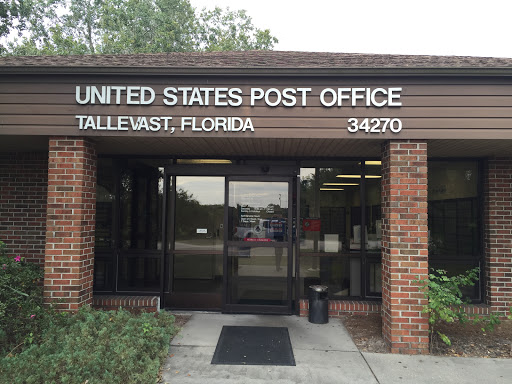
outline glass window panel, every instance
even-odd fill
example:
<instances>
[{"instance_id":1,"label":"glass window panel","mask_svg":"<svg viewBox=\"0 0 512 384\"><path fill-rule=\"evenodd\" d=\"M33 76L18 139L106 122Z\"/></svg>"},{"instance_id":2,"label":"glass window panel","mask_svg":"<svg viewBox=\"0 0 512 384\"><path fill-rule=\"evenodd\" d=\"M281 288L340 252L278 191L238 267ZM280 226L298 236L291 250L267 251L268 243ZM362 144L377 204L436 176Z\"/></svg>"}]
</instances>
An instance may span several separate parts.
<instances>
[{"instance_id":1,"label":"glass window panel","mask_svg":"<svg viewBox=\"0 0 512 384\"><path fill-rule=\"evenodd\" d=\"M160 268L161 260L159 256L141 256L125 255L119 258L118 283L118 291L160 291Z\"/></svg>"},{"instance_id":2,"label":"glass window panel","mask_svg":"<svg viewBox=\"0 0 512 384\"><path fill-rule=\"evenodd\" d=\"M381 165L365 165L365 176L366 224L366 231L365 248L367 253L376 254L380 254L381 250L382 228L381 205Z\"/></svg>"},{"instance_id":3,"label":"glass window panel","mask_svg":"<svg viewBox=\"0 0 512 384\"><path fill-rule=\"evenodd\" d=\"M112 231L113 219L113 212L115 201L115 178L113 168L113 163L111 159L98 159L97 176L96 203L95 244L96 248L111 248L113 245L113 235Z\"/></svg>"},{"instance_id":4,"label":"glass window panel","mask_svg":"<svg viewBox=\"0 0 512 384\"><path fill-rule=\"evenodd\" d=\"M288 224L288 182L256 182L234 181L230 182L229 201L229 240L250 241L254 242L261 241L286 242L288 238L287 228Z\"/></svg>"},{"instance_id":5,"label":"glass window panel","mask_svg":"<svg viewBox=\"0 0 512 384\"><path fill-rule=\"evenodd\" d=\"M174 259L174 286L173 291L176 293L222 293L223 273L223 254L175 254Z\"/></svg>"},{"instance_id":6,"label":"glass window panel","mask_svg":"<svg viewBox=\"0 0 512 384\"><path fill-rule=\"evenodd\" d=\"M481 253L480 218L480 199L478 195L478 185L479 181L478 166L477 161L445 161L439 162L429 162L428 198L429 202L429 256L434 258L441 257L469 257L478 258Z\"/></svg>"},{"instance_id":7,"label":"glass window panel","mask_svg":"<svg viewBox=\"0 0 512 384\"><path fill-rule=\"evenodd\" d=\"M95 291L112 291L113 287L113 266L111 258L101 258L95 255L94 266L94 283L93 283Z\"/></svg>"},{"instance_id":8,"label":"glass window panel","mask_svg":"<svg viewBox=\"0 0 512 384\"><path fill-rule=\"evenodd\" d=\"M432 269L441 267L451 273L460 273L470 268L471 265L477 266L482 256L481 221L481 200L479 194L480 175L478 161L430 161L428 165L428 207L429 241L429 265ZM466 292L474 299L479 299L480 282L473 288L466 288Z\"/></svg>"},{"instance_id":9,"label":"glass window panel","mask_svg":"<svg viewBox=\"0 0 512 384\"><path fill-rule=\"evenodd\" d=\"M369 295L382 295L382 266L381 262L368 262L369 270L369 274L368 278L369 284Z\"/></svg>"},{"instance_id":10,"label":"glass window panel","mask_svg":"<svg viewBox=\"0 0 512 384\"><path fill-rule=\"evenodd\" d=\"M361 262L360 258L361 246L361 205L360 198L361 166L360 162L338 162L334 168L301 168L300 176L301 184L301 206L300 247L301 252L300 261L301 295L307 295L309 285L316 284L321 284L329 286L329 298L339 298L345 296L361 296Z\"/></svg>"},{"instance_id":11,"label":"glass window panel","mask_svg":"<svg viewBox=\"0 0 512 384\"><path fill-rule=\"evenodd\" d=\"M230 270L231 282L230 286L231 292L231 304L287 305L287 290L288 286L287 281L287 275L288 253L286 248L278 247L230 247L229 252L231 271Z\"/></svg>"},{"instance_id":12,"label":"glass window panel","mask_svg":"<svg viewBox=\"0 0 512 384\"><path fill-rule=\"evenodd\" d=\"M308 295L309 286L319 284L329 286L329 297L333 299L351 296L356 297L361 296L361 267L360 258L356 253L353 258L348 255L338 255L334 256L327 253L321 254L309 254L301 255L300 262L300 276L301 282L300 287L302 296Z\"/></svg>"},{"instance_id":13,"label":"glass window panel","mask_svg":"<svg viewBox=\"0 0 512 384\"><path fill-rule=\"evenodd\" d=\"M126 163L121 171L120 196L121 247L125 249L158 250L162 249L162 204L164 183L163 178L164 169L144 160L134 160Z\"/></svg>"},{"instance_id":14,"label":"glass window panel","mask_svg":"<svg viewBox=\"0 0 512 384\"><path fill-rule=\"evenodd\" d=\"M301 250L307 252L344 252L353 251L358 252L361 248L361 229L360 178L361 172L360 165L356 162L346 162L343 166L335 168L301 168L301 175Z\"/></svg>"},{"instance_id":15,"label":"glass window panel","mask_svg":"<svg viewBox=\"0 0 512 384\"><path fill-rule=\"evenodd\" d=\"M478 261L471 262L465 261L429 261L429 267L433 269L442 269L446 271L449 277L461 274L465 274L467 271L480 266ZM480 272L480 280L476 282L475 286L468 286L461 288L462 293L464 298L469 298L473 300L480 300L480 282L483 274Z\"/></svg>"},{"instance_id":16,"label":"glass window panel","mask_svg":"<svg viewBox=\"0 0 512 384\"><path fill-rule=\"evenodd\" d=\"M225 181L224 177L196 177L190 176L184 177L178 176L176 179L176 202L175 241L175 250L200 250L204 251L213 250L222 251L223 247L224 231L223 225L224 217Z\"/></svg>"},{"instance_id":17,"label":"glass window panel","mask_svg":"<svg viewBox=\"0 0 512 384\"><path fill-rule=\"evenodd\" d=\"M376 297L381 296L382 292L381 267L382 225L381 202L381 166L380 161L365 161L365 197L366 233L365 245L367 261L366 266L366 286L368 290L365 295Z\"/></svg>"}]
</instances>

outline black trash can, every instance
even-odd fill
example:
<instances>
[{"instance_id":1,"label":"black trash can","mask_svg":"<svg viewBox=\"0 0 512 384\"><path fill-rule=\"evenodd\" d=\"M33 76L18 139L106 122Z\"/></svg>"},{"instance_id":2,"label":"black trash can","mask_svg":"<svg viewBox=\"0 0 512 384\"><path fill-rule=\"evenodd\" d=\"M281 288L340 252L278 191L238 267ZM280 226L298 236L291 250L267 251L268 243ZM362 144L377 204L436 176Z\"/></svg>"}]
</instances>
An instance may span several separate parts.
<instances>
[{"instance_id":1,"label":"black trash can","mask_svg":"<svg viewBox=\"0 0 512 384\"><path fill-rule=\"evenodd\" d=\"M323 285L311 285L309 288L309 322L316 324L324 324L328 323L328 287Z\"/></svg>"}]
</instances>

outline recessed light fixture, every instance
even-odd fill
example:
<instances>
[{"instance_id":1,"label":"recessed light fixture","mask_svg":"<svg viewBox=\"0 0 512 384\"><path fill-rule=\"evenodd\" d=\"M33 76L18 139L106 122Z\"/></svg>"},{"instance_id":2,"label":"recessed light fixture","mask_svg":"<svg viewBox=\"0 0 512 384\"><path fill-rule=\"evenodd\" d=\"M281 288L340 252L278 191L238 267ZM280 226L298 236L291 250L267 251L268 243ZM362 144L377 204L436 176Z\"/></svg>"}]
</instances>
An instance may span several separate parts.
<instances>
[{"instance_id":1,"label":"recessed light fixture","mask_svg":"<svg viewBox=\"0 0 512 384\"><path fill-rule=\"evenodd\" d=\"M376 161L364 161L365 165L380 165L383 163L380 161L374 160ZM361 162L358 162L358 165L361 165Z\"/></svg>"},{"instance_id":2,"label":"recessed light fixture","mask_svg":"<svg viewBox=\"0 0 512 384\"><path fill-rule=\"evenodd\" d=\"M231 164L232 162L231 160L221 159L178 159L176 164Z\"/></svg>"},{"instance_id":3,"label":"recessed light fixture","mask_svg":"<svg viewBox=\"0 0 512 384\"><path fill-rule=\"evenodd\" d=\"M323 185L328 186L357 186L360 184L356 183L323 183Z\"/></svg>"},{"instance_id":4,"label":"recessed light fixture","mask_svg":"<svg viewBox=\"0 0 512 384\"><path fill-rule=\"evenodd\" d=\"M338 175L335 177L342 178L361 178L361 175ZM365 175L365 178L381 178L381 176L379 175Z\"/></svg>"},{"instance_id":5,"label":"recessed light fixture","mask_svg":"<svg viewBox=\"0 0 512 384\"><path fill-rule=\"evenodd\" d=\"M321 191L342 191L345 189L337 188L320 188Z\"/></svg>"}]
</instances>

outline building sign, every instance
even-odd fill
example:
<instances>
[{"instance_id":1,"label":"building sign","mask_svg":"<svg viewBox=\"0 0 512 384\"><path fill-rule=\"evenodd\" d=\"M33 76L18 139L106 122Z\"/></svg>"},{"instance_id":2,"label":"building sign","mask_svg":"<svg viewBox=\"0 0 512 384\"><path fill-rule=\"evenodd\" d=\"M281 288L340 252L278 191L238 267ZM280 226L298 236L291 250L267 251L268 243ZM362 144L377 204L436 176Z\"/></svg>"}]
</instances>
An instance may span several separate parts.
<instances>
[{"instance_id":1,"label":"building sign","mask_svg":"<svg viewBox=\"0 0 512 384\"><path fill-rule=\"evenodd\" d=\"M169 113L164 116L92 115L83 114L75 115L79 130L112 131L129 131L158 132L163 131L172 134L189 130L193 132L254 132L255 127L250 117L238 116L213 116L209 117L183 116L177 118L173 117L173 107L207 106L236 108L244 106L254 107L258 106L296 108L307 108L314 97L323 108L343 108L366 107L370 116L372 108L392 108L401 107L401 87L375 88L349 87L327 88L322 89L319 95L312 95L312 88L308 87L286 88L282 89L274 88L265 89L256 87L250 88L249 93L244 95L240 87L165 87L162 95L158 95L151 86L119 86L109 85L97 86L91 85L83 86L77 85L75 91L76 103L80 105L119 105L140 106L161 105L169 108ZM369 116L361 119L351 117L340 122L340 129L346 129L351 133L365 132L370 134L390 131L397 134L402 128L402 121L392 116L381 118Z\"/></svg>"}]
</instances>

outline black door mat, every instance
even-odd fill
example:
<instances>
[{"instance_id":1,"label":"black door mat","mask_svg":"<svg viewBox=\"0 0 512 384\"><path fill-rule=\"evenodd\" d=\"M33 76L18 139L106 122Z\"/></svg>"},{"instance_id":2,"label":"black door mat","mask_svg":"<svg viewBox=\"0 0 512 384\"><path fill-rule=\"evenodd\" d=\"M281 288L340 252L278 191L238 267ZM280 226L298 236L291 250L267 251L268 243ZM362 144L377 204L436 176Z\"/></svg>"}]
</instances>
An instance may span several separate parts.
<instances>
[{"instance_id":1,"label":"black door mat","mask_svg":"<svg viewBox=\"0 0 512 384\"><path fill-rule=\"evenodd\" d=\"M211 364L244 365L266 365L295 366L295 361L287 327L265 327L243 326L223 326Z\"/></svg>"}]
</instances>

